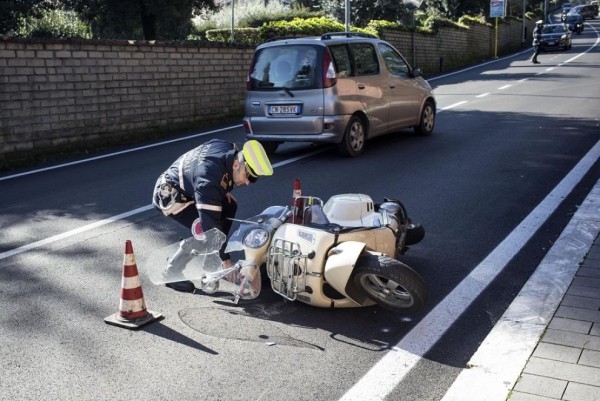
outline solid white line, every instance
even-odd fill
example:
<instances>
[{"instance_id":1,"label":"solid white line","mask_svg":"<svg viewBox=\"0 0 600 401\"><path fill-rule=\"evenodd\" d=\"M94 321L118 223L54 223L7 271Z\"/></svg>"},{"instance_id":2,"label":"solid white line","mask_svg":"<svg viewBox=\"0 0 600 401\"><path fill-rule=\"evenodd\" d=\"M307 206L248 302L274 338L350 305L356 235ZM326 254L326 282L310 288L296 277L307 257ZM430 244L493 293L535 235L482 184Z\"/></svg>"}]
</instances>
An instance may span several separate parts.
<instances>
[{"instance_id":1,"label":"solid white line","mask_svg":"<svg viewBox=\"0 0 600 401\"><path fill-rule=\"evenodd\" d=\"M28 244L2 253L0 253L0 260L2 260L18 254L53 243L84 232L89 231L113 222L124 219L137 214L153 209L153 205L151 204L104 219L63 233L34 242ZM328 150L328 148L323 148L312 151L306 154L285 160L274 164L273 167L277 168L317 154Z\"/></svg>"},{"instance_id":2,"label":"solid white line","mask_svg":"<svg viewBox=\"0 0 600 401\"><path fill-rule=\"evenodd\" d=\"M588 195L571 220L518 295L486 338L467 364L468 369L462 371L441 401L505 401L560 303L578 269L581 262L592 245L600 230L600 180Z\"/></svg>"},{"instance_id":3,"label":"solid white line","mask_svg":"<svg viewBox=\"0 0 600 401\"><path fill-rule=\"evenodd\" d=\"M0 254L0 260L22 253L29 250L37 248L79 234L126 218L136 214L144 212L153 208L151 204L121 214L80 227L76 229L72 230L41 240L4 252Z\"/></svg>"},{"instance_id":4,"label":"solid white line","mask_svg":"<svg viewBox=\"0 0 600 401\"><path fill-rule=\"evenodd\" d=\"M142 150L167 144L173 143L207 135L239 127L242 125L236 125L229 127L203 132L175 139L152 144L121 151L93 157L76 161L38 169L32 170L26 172L0 177L0 181L2 181L33 174L41 172L48 171L64 167L81 164L114 156L125 154Z\"/></svg>"},{"instance_id":5,"label":"solid white line","mask_svg":"<svg viewBox=\"0 0 600 401\"><path fill-rule=\"evenodd\" d=\"M494 63L508 59L516 57L522 54L530 52L532 50L527 50L512 54L502 58L499 58L470 67L442 75L434 77L428 78L427 81L434 81L443 78L462 73L467 71L485 66Z\"/></svg>"},{"instance_id":6,"label":"solid white line","mask_svg":"<svg viewBox=\"0 0 600 401\"><path fill-rule=\"evenodd\" d=\"M439 112L451 109L467 103L469 102L467 101L460 101L456 103L455 103L440 109L437 111Z\"/></svg>"},{"instance_id":7,"label":"solid white line","mask_svg":"<svg viewBox=\"0 0 600 401\"><path fill-rule=\"evenodd\" d=\"M342 397L339 401L380 401L386 397L445 333L449 328L498 275L556 209L598 159L600 155L600 140L527 217L449 294L399 342Z\"/></svg>"}]
</instances>

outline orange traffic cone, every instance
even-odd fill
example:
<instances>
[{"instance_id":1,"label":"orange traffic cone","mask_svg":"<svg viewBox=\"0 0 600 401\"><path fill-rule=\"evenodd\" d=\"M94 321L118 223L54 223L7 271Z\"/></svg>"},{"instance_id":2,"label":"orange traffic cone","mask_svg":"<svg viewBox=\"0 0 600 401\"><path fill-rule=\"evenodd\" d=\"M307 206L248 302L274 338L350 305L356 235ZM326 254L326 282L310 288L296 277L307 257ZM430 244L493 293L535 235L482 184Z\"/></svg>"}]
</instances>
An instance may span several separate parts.
<instances>
[{"instance_id":1,"label":"orange traffic cone","mask_svg":"<svg viewBox=\"0 0 600 401\"><path fill-rule=\"evenodd\" d=\"M137 329L147 324L163 318L162 314L147 310L144 300L141 285L131 241L127 240L125 246L125 252L123 266L122 283L120 297L120 307L118 312L104 319L105 323L129 329Z\"/></svg>"}]
</instances>

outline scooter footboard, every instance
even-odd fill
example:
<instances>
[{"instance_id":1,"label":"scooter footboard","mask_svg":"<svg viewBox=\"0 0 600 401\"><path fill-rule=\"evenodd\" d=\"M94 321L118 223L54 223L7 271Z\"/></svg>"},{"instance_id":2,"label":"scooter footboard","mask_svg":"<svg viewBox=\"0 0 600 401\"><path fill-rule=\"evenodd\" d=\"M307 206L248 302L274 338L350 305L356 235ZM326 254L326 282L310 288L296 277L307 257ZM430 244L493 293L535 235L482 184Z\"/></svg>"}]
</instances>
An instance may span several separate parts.
<instances>
[{"instance_id":1,"label":"scooter footboard","mask_svg":"<svg viewBox=\"0 0 600 401\"><path fill-rule=\"evenodd\" d=\"M307 256L302 255L299 244L279 238L274 240L269 250L267 261L267 273L270 279L273 291L291 301L295 301L298 293L306 291L306 278Z\"/></svg>"}]
</instances>

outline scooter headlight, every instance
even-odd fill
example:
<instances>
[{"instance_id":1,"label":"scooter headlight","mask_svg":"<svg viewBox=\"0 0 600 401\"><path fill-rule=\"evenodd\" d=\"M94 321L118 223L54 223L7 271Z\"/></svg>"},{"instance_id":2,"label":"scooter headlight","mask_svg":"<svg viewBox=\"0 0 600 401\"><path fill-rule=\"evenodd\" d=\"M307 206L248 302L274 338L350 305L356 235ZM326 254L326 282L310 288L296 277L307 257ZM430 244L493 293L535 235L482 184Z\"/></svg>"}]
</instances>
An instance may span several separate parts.
<instances>
[{"instance_id":1,"label":"scooter headlight","mask_svg":"<svg viewBox=\"0 0 600 401\"><path fill-rule=\"evenodd\" d=\"M259 248L263 246L269 239L269 235L268 231L261 227L257 227L252 229L247 232L243 239L243 243L246 247L253 248Z\"/></svg>"}]
</instances>

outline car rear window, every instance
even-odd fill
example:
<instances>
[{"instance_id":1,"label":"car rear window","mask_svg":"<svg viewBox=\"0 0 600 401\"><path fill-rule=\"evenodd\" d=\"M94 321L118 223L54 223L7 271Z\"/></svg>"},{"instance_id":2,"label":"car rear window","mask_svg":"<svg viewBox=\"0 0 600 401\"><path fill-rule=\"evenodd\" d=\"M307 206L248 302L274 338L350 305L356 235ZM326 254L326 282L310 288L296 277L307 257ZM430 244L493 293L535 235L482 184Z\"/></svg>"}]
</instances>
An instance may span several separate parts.
<instances>
[{"instance_id":1,"label":"car rear window","mask_svg":"<svg viewBox=\"0 0 600 401\"><path fill-rule=\"evenodd\" d=\"M281 46L267 47L256 52L253 64L250 71L250 88L254 90L275 89L287 88L292 89L314 89L319 87L322 81L318 79L321 67L317 60L319 59L318 54L323 51L319 46L303 45L291 45L287 44Z\"/></svg>"}]
</instances>

